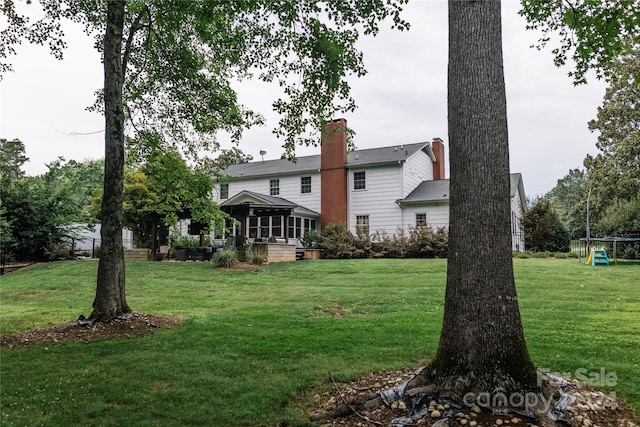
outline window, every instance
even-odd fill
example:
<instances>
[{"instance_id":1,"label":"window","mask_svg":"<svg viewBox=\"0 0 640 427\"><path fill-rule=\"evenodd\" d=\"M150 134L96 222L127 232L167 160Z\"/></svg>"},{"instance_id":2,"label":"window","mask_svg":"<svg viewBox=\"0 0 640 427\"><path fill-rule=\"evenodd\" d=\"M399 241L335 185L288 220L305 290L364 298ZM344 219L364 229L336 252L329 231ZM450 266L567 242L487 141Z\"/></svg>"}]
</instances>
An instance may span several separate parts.
<instances>
[{"instance_id":1,"label":"window","mask_svg":"<svg viewBox=\"0 0 640 427\"><path fill-rule=\"evenodd\" d=\"M273 233L270 225L270 219L272 218L279 223L280 217L257 217L249 217L249 238L261 238L265 239L270 237Z\"/></svg>"},{"instance_id":2,"label":"window","mask_svg":"<svg viewBox=\"0 0 640 427\"><path fill-rule=\"evenodd\" d=\"M364 190L366 187L366 175L365 171L361 171L359 172L354 172L353 178L354 182L354 190Z\"/></svg>"},{"instance_id":3,"label":"window","mask_svg":"<svg viewBox=\"0 0 640 427\"><path fill-rule=\"evenodd\" d=\"M303 194L307 194L311 193L311 178L312 177L309 176L305 177L301 177L301 193Z\"/></svg>"},{"instance_id":4,"label":"window","mask_svg":"<svg viewBox=\"0 0 640 427\"><path fill-rule=\"evenodd\" d=\"M283 236L282 231L282 217L280 216L274 216L272 217L271 218L271 224L272 230L271 235L275 237L281 237Z\"/></svg>"},{"instance_id":5,"label":"window","mask_svg":"<svg viewBox=\"0 0 640 427\"><path fill-rule=\"evenodd\" d=\"M356 232L359 233L365 234L369 234L369 215L359 215L357 216L356 217Z\"/></svg>"},{"instance_id":6,"label":"window","mask_svg":"<svg viewBox=\"0 0 640 427\"><path fill-rule=\"evenodd\" d=\"M317 222L315 219L296 217L291 216L287 225L288 230L287 234L289 238L302 238L307 231L316 229Z\"/></svg>"},{"instance_id":7,"label":"window","mask_svg":"<svg viewBox=\"0 0 640 427\"><path fill-rule=\"evenodd\" d=\"M416 224L415 222L416 227L426 227L427 225L427 214L425 213L416 213Z\"/></svg>"},{"instance_id":8,"label":"window","mask_svg":"<svg viewBox=\"0 0 640 427\"><path fill-rule=\"evenodd\" d=\"M220 184L220 199L228 199L229 197L229 185L228 183L226 184Z\"/></svg>"},{"instance_id":9,"label":"window","mask_svg":"<svg viewBox=\"0 0 640 427\"><path fill-rule=\"evenodd\" d=\"M259 218L257 217L249 217L249 238L257 238L258 236L258 230Z\"/></svg>"},{"instance_id":10,"label":"window","mask_svg":"<svg viewBox=\"0 0 640 427\"><path fill-rule=\"evenodd\" d=\"M295 218L293 217L289 217L288 226L288 238L295 238Z\"/></svg>"},{"instance_id":11,"label":"window","mask_svg":"<svg viewBox=\"0 0 640 427\"><path fill-rule=\"evenodd\" d=\"M280 194L279 189L279 179L271 179L270 182L270 195L272 196L276 196Z\"/></svg>"},{"instance_id":12,"label":"window","mask_svg":"<svg viewBox=\"0 0 640 427\"><path fill-rule=\"evenodd\" d=\"M295 238L299 238L299 237L303 236L302 225L302 218L298 217L296 217L295 220Z\"/></svg>"}]
</instances>

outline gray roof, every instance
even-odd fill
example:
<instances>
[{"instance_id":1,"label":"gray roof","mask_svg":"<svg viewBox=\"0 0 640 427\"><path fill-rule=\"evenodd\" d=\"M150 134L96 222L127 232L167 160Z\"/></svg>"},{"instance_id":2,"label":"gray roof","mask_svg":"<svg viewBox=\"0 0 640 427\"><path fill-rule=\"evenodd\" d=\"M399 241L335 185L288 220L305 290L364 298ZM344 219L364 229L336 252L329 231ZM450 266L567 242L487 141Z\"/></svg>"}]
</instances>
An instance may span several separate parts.
<instances>
[{"instance_id":1,"label":"gray roof","mask_svg":"<svg viewBox=\"0 0 640 427\"><path fill-rule=\"evenodd\" d=\"M422 182L406 197L400 201L403 203L410 203L432 201L445 201L449 199L449 182L448 178L443 180L431 180Z\"/></svg>"},{"instance_id":2,"label":"gray roof","mask_svg":"<svg viewBox=\"0 0 640 427\"><path fill-rule=\"evenodd\" d=\"M445 179L443 180L434 180L424 181L417 186L408 196L398 202L402 203L411 203L430 202L445 201L449 200L449 193L450 179ZM516 193L516 190L520 189L520 197L524 199L524 191L522 181L522 177L520 173L515 173L510 175L510 196L514 197Z\"/></svg>"},{"instance_id":3,"label":"gray roof","mask_svg":"<svg viewBox=\"0 0 640 427\"><path fill-rule=\"evenodd\" d=\"M244 198L248 196L256 201L252 204L269 206L288 207L293 208L295 213L304 216L319 216L319 213L283 198L254 192L248 190L244 190L221 203L221 206L231 206L235 204L236 200Z\"/></svg>"},{"instance_id":4,"label":"gray roof","mask_svg":"<svg viewBox=\"0 0 640 427\"><path fill-rule=\"evenodd\" d=\"M281 175L311 171L317 171L320 167L320 155L298 157L295 163L286 159L280 159L251 162L242 164L231 165L222 173L236 178L262 176L267 175Z\"/></svg>"},{"instance_id":5,"label":"gray roof","mask_svg":"<svg viewBox=\"0 0 640 427\"><path fill-rule=\"evenodd\" d=\"M429 142L420 142L417 143L376 148L371 149L357 150L348 154L347 163L347 167L357 167L369 165L403 162L417 152L423 149L431 158L432 162L436 160L434 156Z\"/></svg>"},{"instance_id":6,"label":"gray roof","mask_svg":"<svg viewBox=\"0 0 640 427\"><path fill-rule=\"evenodd\" d=\"M229 166L223 173L236 178L293 174L304 172L320 171L320 154L308 156L298 157L295 163L286 159L266 160L234 165ZM346 167L358 167L403 162L417 152L423 150L435 161L429 141L410 144L359 150L348 153Z\"/></svg>"},{"instance_id":7,"label":"gray roof","mask_svg":"<svg viewBox=\"0 0 640 427\"><path fill-rule=\"evenodd\" d=\"M225 201L220 205L223 206L236 204L236 200L245 198L248 196L255 200L254 204L261 204L273 206L294 207L298 206L297 204L283 198L275 196L266 195L254 192L248 190L244 190Z\"/></svg>"}]
</instances>

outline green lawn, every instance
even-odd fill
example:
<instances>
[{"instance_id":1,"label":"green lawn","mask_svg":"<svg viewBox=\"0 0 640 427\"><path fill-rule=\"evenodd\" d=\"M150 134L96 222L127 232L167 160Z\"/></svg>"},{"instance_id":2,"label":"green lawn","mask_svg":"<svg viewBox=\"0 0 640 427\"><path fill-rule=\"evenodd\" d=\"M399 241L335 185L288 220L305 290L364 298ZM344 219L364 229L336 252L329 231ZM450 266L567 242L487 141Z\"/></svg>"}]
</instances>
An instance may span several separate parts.
<instances>
[{"instance_id":1,"label":"green lawn","mask_svg":"<svg viewBox=\"0 0 640 427\"><path fill-rule=\"evenodd\" d=\"M443 312L446 260L322 260L275 264L256 271L222 271L204 263L127 262L127 297L132 309L146 313L179 315L187 319L184 327L137 338L1 349L1 425L195 426L306 425L303 408L313 395L329 386L328 373L343 382L371 371L423 365L435 354ZM538 366L560 373L614 373L618 384L608 389L640 410L640 264L624 263L607 267L592 267L571 259L515 259L514 264L523 321L531 355ZM0 277L0 330L1 334L75 319L81 314L89 315L94 292L97 261L73 261L41 265Z\"/></svg>"}]
</instances>

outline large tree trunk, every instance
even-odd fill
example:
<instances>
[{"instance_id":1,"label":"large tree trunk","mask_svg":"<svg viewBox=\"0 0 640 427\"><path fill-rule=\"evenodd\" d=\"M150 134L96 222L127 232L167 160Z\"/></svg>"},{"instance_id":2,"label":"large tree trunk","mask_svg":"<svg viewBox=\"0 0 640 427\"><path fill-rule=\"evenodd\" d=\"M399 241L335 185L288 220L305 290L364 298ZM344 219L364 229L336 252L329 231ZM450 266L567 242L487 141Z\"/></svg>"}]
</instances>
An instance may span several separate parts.
<instances>
[{"instance_id":1,"label":"large tree trunk","mask_svg":"<svg viewBox=\"0 0 640 427\"><path fill-rule=\"evenodd\" d=\"M122 213L124 170L124 114L122 97L123 73L121 53L124 22L125 0L110 0L108 4L106 32L104 42L104 88L105 110L105 171L101 218L101 249L98 272L96 294L90 319L95 320L106 321L129 311L125 295L125 272L122 237Z\"/></svg>"},{"instance_id":2,"label":"large tree trunk","mask_svg":"<svg viewBox=\"0 0 640 427\"><path fill-rule=\"evenodd\" d=\"M535 369L527 350L519 310L513 273L510 228L510 184L506 102L502 51L500 1L449 0L448 121L450 148L450 221L446 296L443 327L435 360L424 372L436 385L440 392L461 398L470 393L491 393L497 390L508 394L535 390L537 385Z\"/></svg>"}]
</instances>

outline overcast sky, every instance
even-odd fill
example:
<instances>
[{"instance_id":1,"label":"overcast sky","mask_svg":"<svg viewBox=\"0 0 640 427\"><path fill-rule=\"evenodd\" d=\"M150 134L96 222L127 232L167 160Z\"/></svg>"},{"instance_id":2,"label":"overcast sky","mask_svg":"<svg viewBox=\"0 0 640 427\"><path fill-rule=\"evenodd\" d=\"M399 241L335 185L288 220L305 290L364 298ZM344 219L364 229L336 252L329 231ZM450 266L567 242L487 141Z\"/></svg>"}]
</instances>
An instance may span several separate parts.
<instances>
[{"instance_id":1,"label":"overcast sky","mask_svg":"<svg viewBox=\"0 0 640 427\"><path fill-rule=\"evenodd\" d=\"M597 135L588 131L587 122L595 118L604 94L605 84L591 78L588 85L574 87L567 76L568 68L555 68L549 48L539 51L530 47L539 37L538 33L525 30L525 21L516 14L520 4L514 0L503 0L503 43L508 110L511 171L523 173L525 191L528 196L541 195L547 192L571 169L581 167L586 153L594 154ZM377 37L363 39L360 44L368 73L364 78L352 80L353 94L359 107L355 113L345 117L350 127L356 131L355 144L360 149L427 141L439 136L447 143L446 103L447 41L447 5L445 0L411 0L404 15L411 24L411 31L401 32L384 29ZM26 154L30 159L25 168L28 175L45 173L47 164L59 156L80 161L104 157L104 124L102 116L84 110L94 101L94 93L102 84L102 65L89 37L79 27L70 25L66 30L69 44L63 61L56 60L41 46L21 46L13 60L15 72L6 74L0 84L0 137L10 139L17 138L25 142ZM277 119L271 114L271 101L278 95L273 88L250 82L237 86L241 101L267 116L270 126L246 132L240 149L260 160L260 150L266 150L265 159L279 158L282 152L281 143L270 132ZM315 154L319 149L298 149L298 155Z\"/></svg>"}]
</instances>

